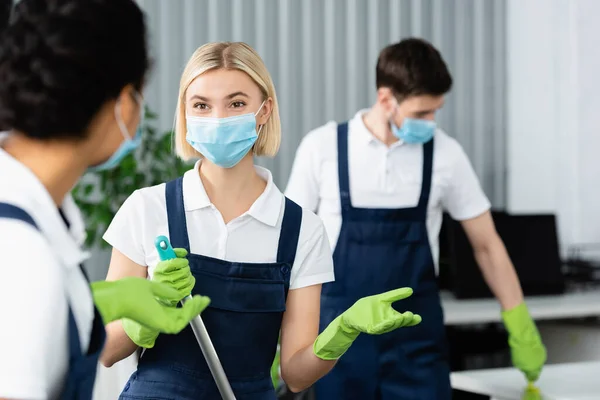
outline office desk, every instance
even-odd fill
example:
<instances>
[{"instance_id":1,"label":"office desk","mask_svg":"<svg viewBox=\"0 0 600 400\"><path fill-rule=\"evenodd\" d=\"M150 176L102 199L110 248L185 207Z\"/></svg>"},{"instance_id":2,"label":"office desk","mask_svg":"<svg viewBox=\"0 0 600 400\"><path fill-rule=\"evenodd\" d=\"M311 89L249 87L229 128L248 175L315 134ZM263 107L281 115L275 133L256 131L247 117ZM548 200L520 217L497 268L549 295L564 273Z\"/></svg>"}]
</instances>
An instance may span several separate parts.
<instances>
[{"instance_id":1,"label":"office desk","mask_svg":"<svg viewBox=\"0 0 600 400\"><path fill-rule=\"evenodd\" d=\"M541 391L544 400L600 400L600 362L586 362L584 363L575 363L547 365L544 369L536 385ZM451 382L453 388L472 393L489 396L494 400L521 400L526 384L525 380L521 372L513 368L502 368L473 371L457 372L451 374Z\"/></svg>"},{"instance_id":2,"label":"office desk","mask_svg":"<svg viewBox=\"0 0 600 400\"><path fill-rule=\"evenodd\" d=\"M600 316L600 289L594 289L589 291L576 292L559 295L527 297L526 301L532 317L537 321L544 320L553 320ZM501 322L500 306L495 298L460 300L455 298L451 292L442 291L441 295L446 325L465 325L497 322Z\"/></svg>"}]
</instances>

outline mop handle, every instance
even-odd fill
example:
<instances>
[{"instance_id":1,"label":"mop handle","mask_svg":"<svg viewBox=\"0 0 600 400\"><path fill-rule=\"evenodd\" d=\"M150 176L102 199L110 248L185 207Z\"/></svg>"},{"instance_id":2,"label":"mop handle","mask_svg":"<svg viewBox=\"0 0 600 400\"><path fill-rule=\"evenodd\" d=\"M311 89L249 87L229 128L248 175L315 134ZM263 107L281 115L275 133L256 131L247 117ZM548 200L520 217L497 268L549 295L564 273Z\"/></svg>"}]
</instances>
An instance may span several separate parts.
<instances>
[{"instance_id":1,"label":"mop handle","mask_svg":"<svg viewBox=\"0 0 600 400\"><path fill-rule=\"evenodd\" d=\"M189 322L202 352L223 400L235 400L235 397L215 349L200 315L199 315ZM161 260L167 260L176 258L176 255L167 237L163 236L158 236L155 241L155 245ZM181 301L184 303L192 297L188 296Z\"/></svg>"}]
</instances>

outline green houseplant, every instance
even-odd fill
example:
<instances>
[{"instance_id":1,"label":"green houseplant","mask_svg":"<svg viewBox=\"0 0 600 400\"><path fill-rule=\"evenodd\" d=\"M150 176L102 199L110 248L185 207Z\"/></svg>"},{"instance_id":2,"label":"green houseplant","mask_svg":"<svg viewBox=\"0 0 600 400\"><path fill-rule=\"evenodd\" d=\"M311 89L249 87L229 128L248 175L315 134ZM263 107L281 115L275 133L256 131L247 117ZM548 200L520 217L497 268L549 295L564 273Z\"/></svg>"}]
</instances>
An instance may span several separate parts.
<instances>
[{"instance_id":1,"label":"green houseplant","mask_svg":"<svg viewBox=\"0 0 600 400\"><path fill-rule=\"evenodd\" d=\"M72 191L74 199L80 208L85 219L87 233L86 246L91 247L107 248L108 244L102 240L102 236L118 210L126 199L137 189L162 183L182 175L191 165L180 160L173 152L171 132L160 132L152 125L156 120L156 115L146 107L143 127L142 142L137 150L123 159L119 166L111 170L87 174Z\"/></svg>"}]
</instances>

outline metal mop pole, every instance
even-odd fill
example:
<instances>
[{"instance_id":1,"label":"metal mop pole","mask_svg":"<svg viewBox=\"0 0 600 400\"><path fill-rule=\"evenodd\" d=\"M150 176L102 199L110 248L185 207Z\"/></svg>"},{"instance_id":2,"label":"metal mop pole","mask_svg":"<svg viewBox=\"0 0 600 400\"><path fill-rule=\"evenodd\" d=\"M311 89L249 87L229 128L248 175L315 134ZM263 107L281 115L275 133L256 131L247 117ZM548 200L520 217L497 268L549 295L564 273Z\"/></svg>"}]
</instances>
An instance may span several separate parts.
<instances>
[{"instance_id":1,"label":"metal mop pole","mask_svg":"<svg viewBox=\"0 0 600 400\"><path fill-rule=\"evenodd\" d=\"M235 400L235 397L215 349L200 315L199 315L189 322L202 352L223 400ZM159 236L155 241L156 248L160 256L161 260L166 260L176 258L176 254L173 250L167 237L163 236ZM184 303L192 298L188 296L181 301Z\"/></svg>"}]
</instances>

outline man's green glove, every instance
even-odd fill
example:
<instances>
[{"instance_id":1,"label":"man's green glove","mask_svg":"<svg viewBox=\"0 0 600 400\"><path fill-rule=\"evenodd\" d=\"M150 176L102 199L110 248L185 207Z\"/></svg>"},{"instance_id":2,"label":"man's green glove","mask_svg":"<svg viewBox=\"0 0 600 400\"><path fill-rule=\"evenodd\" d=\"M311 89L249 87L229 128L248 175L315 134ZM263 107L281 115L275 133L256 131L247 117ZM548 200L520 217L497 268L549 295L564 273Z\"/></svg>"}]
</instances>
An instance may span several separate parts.
<instances>
[{"instance_id":1,"label":"man's green glove","mask_svg":"<svg viewBox=\"0 0 600 400\"><path fill-rule=\"evenodd\" d=\"M406 298L412 295L413 291L411 288L401 288L380 294L359 299L356 303L330 323L314 342L313 349L316 356L324 360L335 360L342 356L349 348L360 333L365 333L375 335L387 333L401 327L415 326L421 322L421 317L409 311L400 313L392 308L392 303Z\"/></svg>"},{"instance_id":2,"label":"man's green glove","mask_svg":"<svg viewBox=\"0 0 600 400\"><path fill-rule=\"evenodd\" d=\"M179 298L180 293L167 285L141 278L131 277L114 281L100 281L91 283L91 289L94 302L102 317L104 324L120 319L127 318L135 321L149 328L163 333L174 334L178 333L186 327L190 321L202 312L210 302L209 297L195 296L184 304L183 308L167 307L164 302L174 301Z\"/></svg>"},{"instance_id":3,"label":"man's green glove","mask_svg":"<svg viewBox=\"0 0 600 400\"><path fill-rule=\"evenodd\" d=\"M534 382L538 379L547 356L545 347L542 342L537 328L528 311L525 302L509 310L502 312L502 318L509 335L509 343L513 365L524 373L529 382Z\"/></svg>"},{"instance_id":4,"label":"man's green glove","mask_svg":"<svg viewBox=\"0 0 600 400\"><path fill-rule=\"evenodd\" d=\"M195 284L195 279L191 272L189 265L189 261L185 258L188 254L186 250L181 248L173 249L178 258L158 262L153 272L152 281L165 284L176 290L179 294L176 299L165 304L175 307L184 298L190 294ZM122 319L122 325L124 330L130 339L136 344L141 347L148 348L152 348L160 332L150 328L130 319Z\"/></svg>"}]
</instances>

